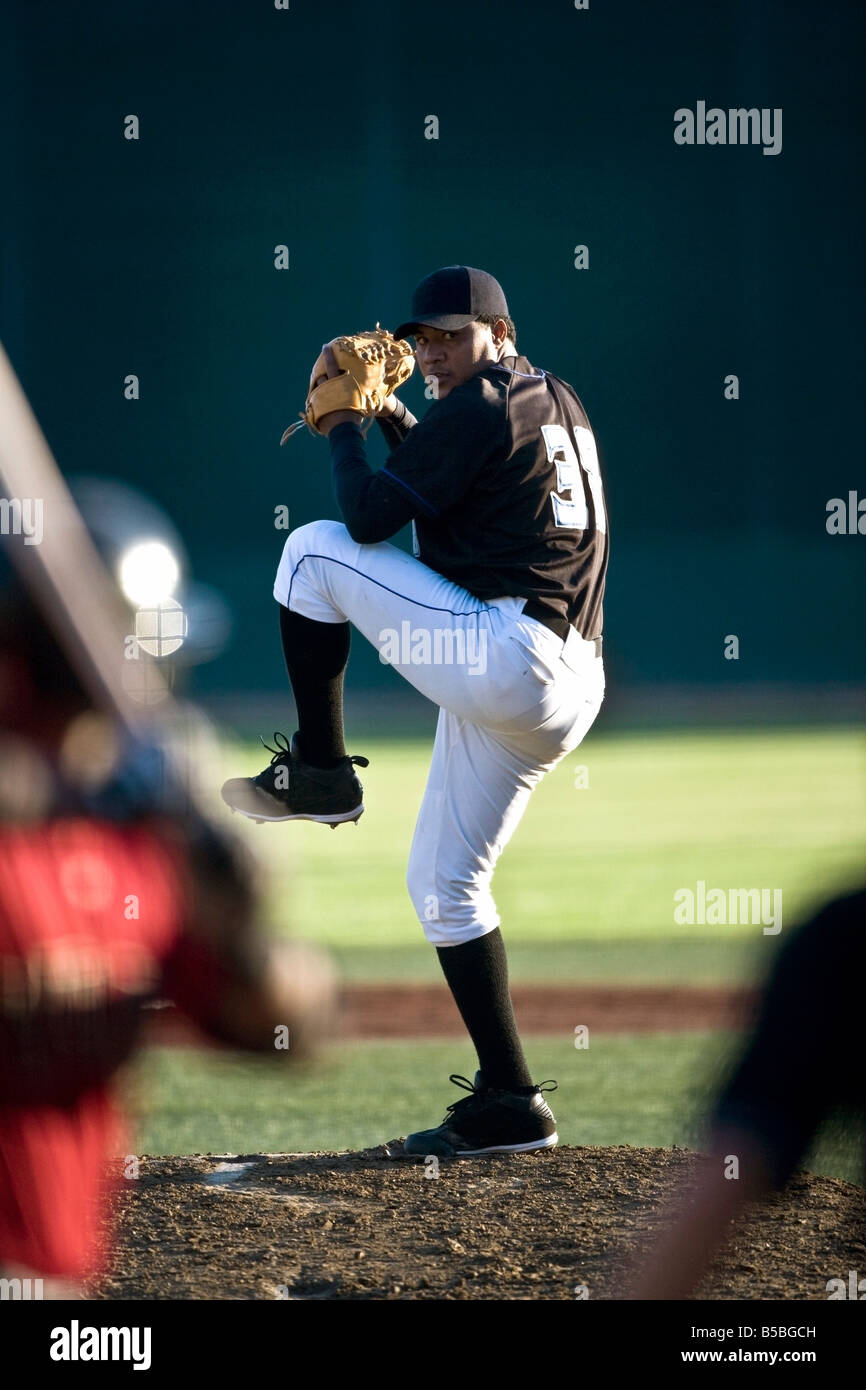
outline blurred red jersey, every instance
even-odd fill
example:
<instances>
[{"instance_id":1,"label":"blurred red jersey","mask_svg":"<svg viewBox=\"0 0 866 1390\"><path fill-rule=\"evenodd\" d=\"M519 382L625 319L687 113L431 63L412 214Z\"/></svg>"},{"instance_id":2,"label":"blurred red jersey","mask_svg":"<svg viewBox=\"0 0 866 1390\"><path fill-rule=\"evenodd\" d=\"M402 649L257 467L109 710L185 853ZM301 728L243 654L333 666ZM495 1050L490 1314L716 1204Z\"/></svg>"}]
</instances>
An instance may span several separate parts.
<instances>
[{"instance_id":1,"label":"blurred red jersey","mask_svg":"<svg viewBox=\"0 0 866 1390\"><path fill-rule=\"evenodd\" d=\"M112 1093L115 1074L136 1047L142 1022L142 1004L157 995L169 995L193 1017L205 1023L217 1005L225 982L223 967L206 943L184 933L187 916L186 870L180 853L150 827L68 818L27 826L0 825L0 1264L20 1265L41 1273L82 1279L104 1267L105 1163L124 1152L122 1118Z\"/></svg>"}]
</instances>

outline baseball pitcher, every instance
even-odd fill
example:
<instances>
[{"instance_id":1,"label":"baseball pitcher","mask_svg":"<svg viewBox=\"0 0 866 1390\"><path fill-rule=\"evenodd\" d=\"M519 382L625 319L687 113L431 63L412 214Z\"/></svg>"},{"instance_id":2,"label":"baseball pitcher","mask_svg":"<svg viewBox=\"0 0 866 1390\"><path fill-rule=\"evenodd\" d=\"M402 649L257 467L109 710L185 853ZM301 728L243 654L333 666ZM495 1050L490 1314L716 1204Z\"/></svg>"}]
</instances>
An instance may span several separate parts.
<instances>
[{"instance_id":1,"label":"baseball pitcher","mask_svg":"<svg viewBox=\"0 0 866 1390\"><path fill-rule=\"evenodd\" d=\"M333 340L314 366L304 416L285 435L305 424L328 439L341 524L323 519L289 534L274 583L287 670L297 706L298 730L290 740L277 734L271 764L255 777L227 781L222 796L232 809L259 821L313 820L332 825L357 820L363 812L362 787L354 768L368 760L345 754L341 695L353 624L408 681L440 708L430 773L413 840L406 881L419 921L438 958L479 1058L475 1079L450 1078L467 1091L437 1127L409 1135L407 1154L455 1156L549 1148L557 1143L556 1121L543 1093L556 1083L533 1084L519 1039L509 991L506 956L491 885L494 869L540 779L585 738L603 702L602 603L609 548L606 510L595 440L582 404L572 387L516 353L516 331L500 284L483 270L457 265L435 271L416 286L410 316L391 335L382 330ZM406 335L414 338L414 357L435 399L419 422L394 395L414 366ZM390 450L386 465L374 472L366 460L365 429L376 418ZM387 542L409 522L413 525L414 557Z\"/></svg>"}]
</instances>

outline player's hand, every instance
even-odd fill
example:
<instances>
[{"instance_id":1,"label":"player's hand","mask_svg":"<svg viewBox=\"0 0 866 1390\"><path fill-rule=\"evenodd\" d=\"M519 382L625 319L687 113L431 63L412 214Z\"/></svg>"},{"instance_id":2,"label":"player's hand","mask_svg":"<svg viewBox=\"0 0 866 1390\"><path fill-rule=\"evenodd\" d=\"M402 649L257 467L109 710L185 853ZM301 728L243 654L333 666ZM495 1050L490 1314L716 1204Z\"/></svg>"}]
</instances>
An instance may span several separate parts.
<instances>
[{"instance_id":1,"label":"player's hand","mask_svg":"<svg viewBox=\"0 0 866 1390\"><path fill-rule=\"evenodd\" d=\"M348 410L332 411L322 417L318 422L318 427L322 434L327 436L333 428L340 424L348 422L357 424L364 420L364 416L359 412ZM322 351L327 367L326 378L332 378L340 375L340 370L337 364L332 348L328 345L323 345ZM317 385L326 377L319 377L315 384Z\"/></svg>"}]
</instances>

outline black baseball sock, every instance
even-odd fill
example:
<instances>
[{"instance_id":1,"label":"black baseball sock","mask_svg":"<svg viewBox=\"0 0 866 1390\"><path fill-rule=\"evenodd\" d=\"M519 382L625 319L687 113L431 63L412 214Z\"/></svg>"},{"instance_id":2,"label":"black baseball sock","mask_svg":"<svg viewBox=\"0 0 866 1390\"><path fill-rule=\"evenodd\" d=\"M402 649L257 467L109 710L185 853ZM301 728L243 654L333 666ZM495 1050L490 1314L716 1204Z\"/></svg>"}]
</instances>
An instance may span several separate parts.
<instances>
[{"instance_id":1,"label":"black baseball sock","mask_svg":"<svg viewBox=\"0 0 866 1390\"><path fill-rule=\"evenodd\" d=\"M350 649L350 623L327 623L315 621L279 605L280 628L285 661L297 708L298 729L303 760L316 767L331 768L346 755L343 731L343 680Z\"/></svg>"},{"instance_id":2,"label":"black baseball sock","mask_svg":"<svg viewBox=\"0 0 866 1390\"><path fill-rule=\"evenodd\" d=\"M508 967L503 939L498 928L481 937L454 947L437 947L437 953L448 984L478 1054L479 1066L488 1085L495 1088L512 1090L531 1086L531 1079L518 1033L508 986Z\"/></svg>"}]
</instances>

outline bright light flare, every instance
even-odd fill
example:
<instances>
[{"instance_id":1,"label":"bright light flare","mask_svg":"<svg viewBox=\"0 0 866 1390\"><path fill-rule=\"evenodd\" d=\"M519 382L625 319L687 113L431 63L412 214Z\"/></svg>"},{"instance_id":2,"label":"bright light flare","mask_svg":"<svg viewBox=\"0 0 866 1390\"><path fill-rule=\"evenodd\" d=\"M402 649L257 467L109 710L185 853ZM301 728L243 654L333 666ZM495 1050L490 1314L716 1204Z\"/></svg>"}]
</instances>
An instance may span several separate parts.
<instances>
[{"instance_id":1,"label":"bright light flare","mask_svg":"<svg viewBox=\"0 0 866 1390\"><path fill-rule=\"evenodd\" d=\"M180 573L178 562L170 548L162 541L135 541L122 555L119 565L119 578L122 589L128 600L136 607L157 604L171 596L179 581Z\"/></svg>"}]
</instances>

